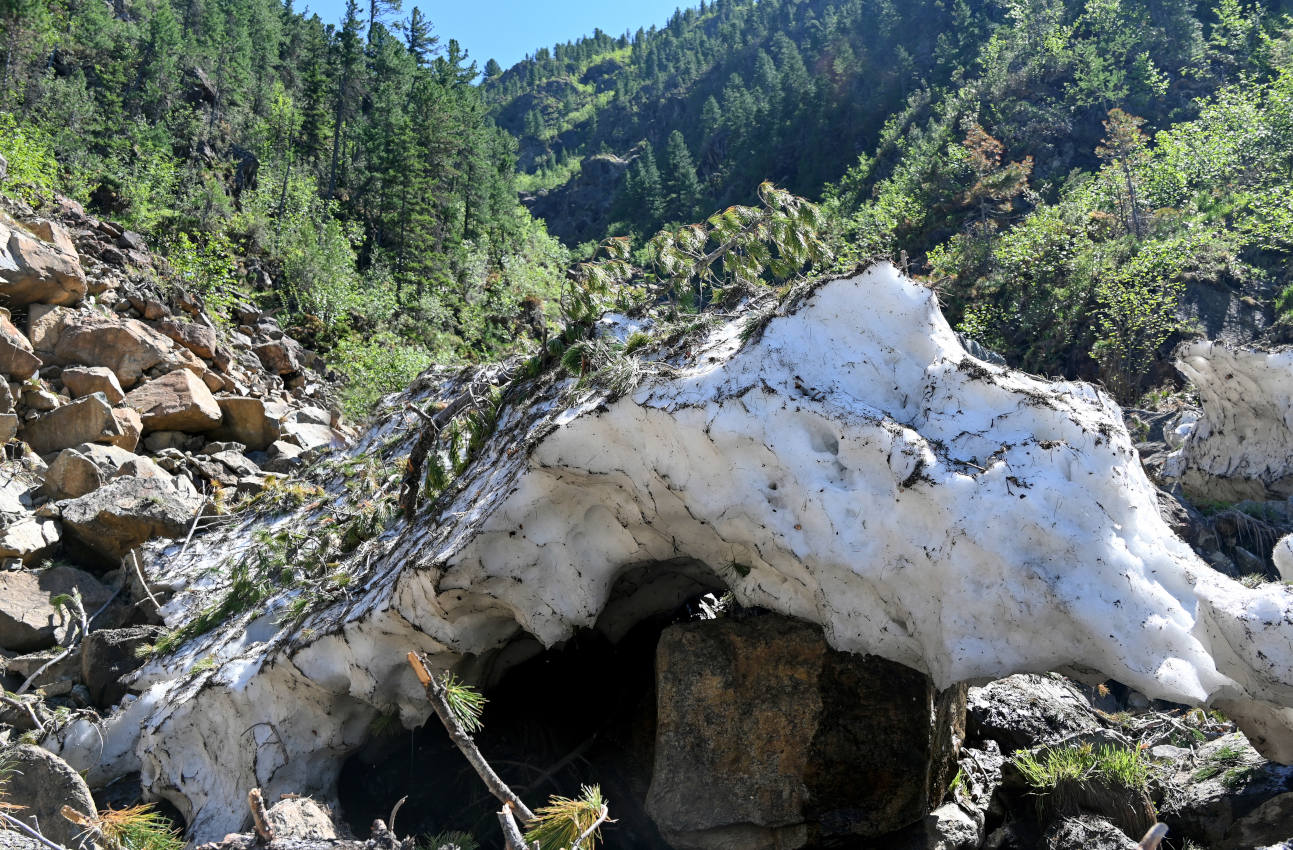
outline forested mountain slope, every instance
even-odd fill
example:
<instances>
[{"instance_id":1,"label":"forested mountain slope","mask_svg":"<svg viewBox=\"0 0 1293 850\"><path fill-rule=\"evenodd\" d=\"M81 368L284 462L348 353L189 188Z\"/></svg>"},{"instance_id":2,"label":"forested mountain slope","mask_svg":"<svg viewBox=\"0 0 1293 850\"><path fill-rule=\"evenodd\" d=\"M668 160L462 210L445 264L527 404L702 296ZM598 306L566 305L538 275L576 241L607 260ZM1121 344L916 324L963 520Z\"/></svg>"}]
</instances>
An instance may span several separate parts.
<instances>
[{"instance_id":1,"label":"forested mountain slope","mask_svg":"<svg viewBox=\"0 0 1293 850\"><path fill-rule=\"evenodd\" d=\"M485 116L475 66L454 41L439 45L423 12L414 7L398 22L389 2L351 3L337 26L276 0L40 0L7 4L0 25L5 54L0 83L0 148L10 162L10 184L35 204L56 190L153 237L194 289L212 296L255 295L295 317L299 332L324 349L341 346L339 360L372 366L363 374L387 392L396 389L433 358L475 357L502 349L526 330L512 321L522 297L546 295L565 257L517 203L513 182L515 142Z\"/></svg>"},{"instance_id":2,"label":"forested mountain slope","mask_svg":"<svg viewBox=\"0 0 1293 850\"><path fill-rule=\"evenodd\" d=\"M887 0L721 0L676 13L665 27L615 39L603 33L541 51L513 68L486 77L484 92L501 125L518 135L526 187L555 186L578 172L579 159L606 152L634 159L603 228L649 234L664 221L680 221L750 197L759 180L770 179L801 195L817 195L863 156L893 157L904 136L934 113L970 110L1003 143L1008 159L1034 158L1034 179L1054 185L1073 169L1098 165L1095 153L1107 109L1117 105L1159 127L1191 113L1192 99L1260 65L1254 54L1261 21L1270 22L1281 5L1153 0L920 0L898 3ZM549 227L564 238L591 238L550 217Z\"/></svg>"}]
</instances>

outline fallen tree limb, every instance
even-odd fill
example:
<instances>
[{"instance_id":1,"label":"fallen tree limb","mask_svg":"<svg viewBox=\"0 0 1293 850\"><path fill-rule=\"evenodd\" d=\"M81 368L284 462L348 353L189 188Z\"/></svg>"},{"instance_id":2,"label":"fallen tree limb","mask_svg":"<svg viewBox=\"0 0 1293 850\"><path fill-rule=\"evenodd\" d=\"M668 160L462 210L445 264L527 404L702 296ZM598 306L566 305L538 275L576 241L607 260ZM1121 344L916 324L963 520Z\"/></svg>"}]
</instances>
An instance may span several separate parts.
<instances>
[{"instance_id":1,"label":"fallen tree limb","mask_svg":"<svg viewBox=\"0 0 1293 850\"><path fill-rule=\"evenodd\" d=\"M452 741L464 755L493 795L506 807L510 806L523 824L534 820L534 814L494 771L482 755L470 736L463 728L448 703L443 679L429 672L424 662L416 652L408 652L407 659L425 690L428 700L448 732Z\"/></svg>"}]
</instances>

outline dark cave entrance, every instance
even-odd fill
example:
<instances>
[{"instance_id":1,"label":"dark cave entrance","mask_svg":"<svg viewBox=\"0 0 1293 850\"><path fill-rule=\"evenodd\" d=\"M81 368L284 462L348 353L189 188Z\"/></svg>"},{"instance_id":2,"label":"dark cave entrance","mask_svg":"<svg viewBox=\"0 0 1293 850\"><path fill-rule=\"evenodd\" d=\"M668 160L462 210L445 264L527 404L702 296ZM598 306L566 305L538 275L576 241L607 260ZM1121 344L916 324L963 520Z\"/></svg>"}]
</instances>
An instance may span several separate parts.
<instances>
[{"instance_id":1,"label":"dark cave entrance","mask_svg":"<svg viewBox=\"0 0 1293 850\"><path fill-rule=\"evenodd\" d=\"M653 768L656 724L655 650L663 630L671 624L704 618L727 588L708 567L690 559L628 567L619 577L597 625L546 651L530 639L468 663L488 700L476 742L495 770L532 808L545 804L551 795L578 797L582 785L600 784L616 821L602 830L608 846L633 850L665 850L669 847L644 809ZM338 793L346 820L356 835L367 836L373 818L388 819L397 800L408 795L395 824L400 835L441 836L455 831L470 834L483 848L504 846L495 814L499 807L433 716L425 726L412 730L375 728L370 744L347 760L340 774Z\"/></svg>"}]
</instances>

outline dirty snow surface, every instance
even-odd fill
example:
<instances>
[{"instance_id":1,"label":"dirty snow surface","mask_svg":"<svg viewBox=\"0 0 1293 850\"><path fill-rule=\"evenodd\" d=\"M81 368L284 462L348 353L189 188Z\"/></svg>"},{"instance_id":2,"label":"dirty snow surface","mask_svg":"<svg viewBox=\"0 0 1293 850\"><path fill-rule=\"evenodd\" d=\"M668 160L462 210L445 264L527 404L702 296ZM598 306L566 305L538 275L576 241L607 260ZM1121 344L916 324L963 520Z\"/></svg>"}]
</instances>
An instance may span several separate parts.
<instances>
[{"instance_id":1,"label":"dirty snow surface","mask_svg":"<svg viewBox=\"0 0 1293 850\"><path fill-rule=\"evenodd\" d=\"M927 672L941 685L1059 668L1113 677L1153 697L1218 706L1236 718L1258 748L1279 761L1293 757L1293 587L1244 588L1207 568L1165 525L1114 402L1088 385L1047 382L969 357L939 311L932 293L885 264L791 297L756 331L743 314L659 355L670 366L626 396L553 378L502 410L498 428L451 495L411 523L400 522L352 558L355 594L306 620L276 627L270 614L250 615L145 670L151 689L94 735L69 733L65 749L87 768L107 740L98 775L142 767L147 789L180 805L199 841L242 827L247 789L329 795L343 757L362 743L374 716L397 711L407 725L424 721L430 711L403 656L414 649L467 672L565 639L582 626L617 630L676 600L679 564L698 564L741 601L819 623L835 648L880 655ZM148 569L208 569L237 542L224 539L197 548L204 563L172 564L160 553ZM200 657L215 659L210 668L184 674Z\"/></svg>"}]
</instances>

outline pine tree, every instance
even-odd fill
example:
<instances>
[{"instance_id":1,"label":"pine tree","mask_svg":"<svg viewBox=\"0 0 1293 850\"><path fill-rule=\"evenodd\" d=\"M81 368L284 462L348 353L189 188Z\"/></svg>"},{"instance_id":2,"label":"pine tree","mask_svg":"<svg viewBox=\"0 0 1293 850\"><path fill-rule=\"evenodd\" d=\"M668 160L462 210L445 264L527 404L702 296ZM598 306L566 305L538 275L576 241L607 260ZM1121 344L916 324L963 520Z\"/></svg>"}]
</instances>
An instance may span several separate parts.
<instances>
[{"instance_id":1,"label":"pine tree","mask_svg":"<svg viewBox=\"0 0 1293 850\"><path fill-rule=\"evenodd\" d=\"M681 131L675 130L669 137L665 153L665 164L662 177L666 216L673 220L685 220L693 215L700 193L700 185L691 155Z\"/></svg>"}]
</instances>

